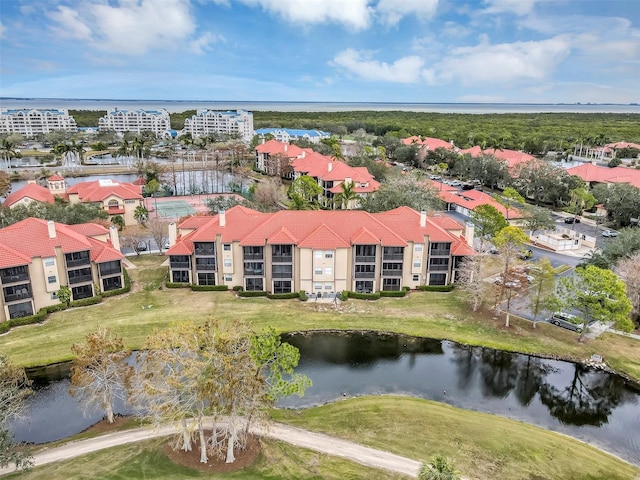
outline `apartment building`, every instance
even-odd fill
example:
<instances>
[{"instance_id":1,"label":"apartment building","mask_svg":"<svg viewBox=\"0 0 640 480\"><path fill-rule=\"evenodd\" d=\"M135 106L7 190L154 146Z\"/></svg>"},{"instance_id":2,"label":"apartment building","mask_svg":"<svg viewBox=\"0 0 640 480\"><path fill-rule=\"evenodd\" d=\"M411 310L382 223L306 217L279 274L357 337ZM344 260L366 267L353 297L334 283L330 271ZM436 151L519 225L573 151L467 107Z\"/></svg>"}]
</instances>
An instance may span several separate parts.
<instances>
[{"instance_id":1,"label":"apartment building","mask_svg":"<svg viewBox=\"0 0 640 480\"><path fill-rule=\"evenodd\" d=\"M12 109L0 108L0 133L6 133L10 134L15 133L24 135L28 137L41 133L48 133L55 130L73 131L77 131L77 126L73 117L68 114L68 110L64 109Z\"/></svg>"},{"instance_id":2,"label":"apartment building","mask_svg":"<svg viewBox=\"0 0 640 480\"><path fill-rule=\"evenodd\" d=\"M321 139L329 138L331 133L318 130L292 129L284 128L263 128L255 130L255 134L264 139L267 135L271 135L276 141L288 143L297 140L306 140L312 143L320 143Z\"/></svg>"},{"instance_id":3,"label":"apartment building","mask_svg":"<svg viewBox=\"0 0 640 480\"><path fill-rule=\"evenodd\" d=\"M151 131L158 137L163 137L171 129L169 112L165 109L149 110L139 109L135 110L111 108L107 110L107 114L103 117L99 119L99 130L113 130L120 135L126 132L133 132L139 134L145 131Z\"/></svg>"},{"instance_id":4,"label":"apartment building","mask_svg":"<svg viewBox=\"0 0 640 480\"><path fill-rule=\"evenodd\" d=\"M446 285L454 282L462 258L476 254L470 246L473 238L473 226L464 226L447 216L430 216L407 207L374 214L362 211L281 211L274 213L263 213L239 206L213 216L194 216L177 225L171 223L169 233L171 247L166 252L170 259L170 277L172 282L205 285L241 286L245 290L284 293L302 290L318 295L345 290L367 292L413 288L423 285Z\"/></svg>"},{"instance_id":5,"label":"apartment building","mask_svg":"<svg viewBox=\"0 0 640 480\"><path fill-rule=\"evenodd\" d=\"M31 315L43 307L59 303L57 293L61 286L66 285L71 289L72 300L78 300L96 295L96 286L101 292L122 288L124 284L122 265L123 256L119 251L119 239L115 226L108 230L96 224L67 225L35 218L29 218L0 230L0 285L2 289L0 316L0 321Z\"/></svg>"},{"instance_id":6,"label":"apartment building","mask_svg":"<svg viewBox=\"0 0 640 480\"><path fill-rule=\"evenodd\" d=\"M205 109L198 109L195 115L190 118L185 119L184 127L180 134L190 134L194 137L198 137L216 134L229 135L238 135L245 143L249 143L252 139L254 130L253 127L253 113L245 110L229 111L217 111Z\"/></svg>"}]
</instances>

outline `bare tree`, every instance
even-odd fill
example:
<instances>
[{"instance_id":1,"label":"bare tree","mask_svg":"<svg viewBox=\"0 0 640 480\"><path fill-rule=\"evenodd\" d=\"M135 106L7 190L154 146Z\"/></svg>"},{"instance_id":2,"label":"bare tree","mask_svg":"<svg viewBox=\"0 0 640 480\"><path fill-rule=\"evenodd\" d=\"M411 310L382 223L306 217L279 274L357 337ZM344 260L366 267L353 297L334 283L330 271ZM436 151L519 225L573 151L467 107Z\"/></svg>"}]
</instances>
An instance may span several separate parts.
<instances>
[{"instance_id":1,"label":"bare tree","mask_svg":"<svg viewBox=\"0 0 640 480\"><path fill-rule=\"evenodd\" d=\"M637 322L640 318L640 252L636 252L633 256L620 261L615 269L616 272L625 283L626 285L627 294L632 305L632 313L635 317Z\"/></svg>"},{"instance_id":2,"label":"bare tree","mask_svg":"<svg viewBox=\"0 0 640 480\"><path fill-rule=\"evenodd\" d=\"M127 247L132 249L138 256L142 250L139 247L140 244L144 242L144 238L142 235L135 233L128 233L120 237L120 242L123 247Z\"/></svg>"},{"instance_id":3,"label":"bare tree","mask_svg":"<svg viewBox=\"0 0 640 480\"><path fill-rule=\"evenodd\" d=\"M518 255L523 244L527 242L528 238L520 228L511 226L506 226L494 238L494 244L499 250L499 254L504 262L504 268L499 278L500 282L500 300L507 298L505 326L509 328L511 299L515 291L520 290L526 281L523 276L522 270L516 267L515 263Z\"/></svg>"},{"instance_id":4,"label":"bare tree","mask_svg":"<svg viewBox=\"0 0 640 480\"><path fill-rule=\"evenodd\" d=\"M529 291L529 307L534 315L533 320L533 328L536 328L537 319L539 314L550 310L552 307L550 302L553 297L555 287L554 270L548 258L542 258L537 262L536 266L531 269L531 275L533 279Z\"/></svg>"},{"instance_id":5,"label":"bare tree","mask_svg":"<svg viewBox=\"0 0 640 480\"><path fill-rule=\"evenodd\" d=\"M484 258L481 254L465 257L457 274L456 282L464 293L471 306L472 311L475 312L479 309L486 294L486 288L482 280L483 276Z\"/></svg>"},{"instance_id":6,"label":"bare tree","mask_svg":"<svg viewBox=\"0 0 640 480\"><path fill-rule=\"evenodd\" d=\"M28 379L23 368L17 367L7 358L0 355L0 467L6 467L10 464L14 464L16 469L28 469L32 466L33 460L29 452L16 446L12 441L12 435L7 426L8 421L22 416L25 406L24 400L31 392L30 388L31 383Z\"/></svg>"},{"instance_id":7,"label":"bare tree","mask_svg":"<svg viewBox=\"0 0 640 480\"><path fill-rule=\"evenodd\" d=\"M71 379L70 394L78 398L84 405L86 410L98 404L105 412L108 423L114 423L114 416L113 407L116 399L125 399L133 369L127 362L130 352L124 349L123 341L107 328L99 326L97 330L86 335L85 343L72 345L72 351L75 356L71 368Z\"/></svg>"},{"instance_id":8,"label":"bare tree","mask_svg":"<svg viewBox=\"0 0 640 480\"><path fill-rule=\"evenodd\" d=\"M258 209L262 211L273 211L277 210L280 204L284 202L285 198L282 189L282 182L280 178L276 177L277 178L272 178L265 181L258 182L253 193L253 201Z\"/></svg>"},{"instance_id":9,"label":"bare tree","mask_svg":"<svg viewBox=\"0 0 640 480\"><path fill-rule=\"evenodd\" d=\"M160 254L163 250L163 248L168 238L168 222L167 222L155 217L152 218L147 221L147 227L152 237L158 246Z\"/></svg>"}]
</instances>

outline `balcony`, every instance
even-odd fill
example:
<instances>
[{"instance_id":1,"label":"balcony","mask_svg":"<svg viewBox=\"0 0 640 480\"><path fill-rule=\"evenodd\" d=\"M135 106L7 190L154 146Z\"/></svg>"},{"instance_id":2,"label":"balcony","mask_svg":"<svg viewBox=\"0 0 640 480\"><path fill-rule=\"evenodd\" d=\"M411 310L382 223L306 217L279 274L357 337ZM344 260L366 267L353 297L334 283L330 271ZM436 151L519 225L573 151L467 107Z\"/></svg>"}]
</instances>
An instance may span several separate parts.
<instances>
[{"instance_id":1,"label":"balcony","mask_svg":"<svg viewBox=\"0 0 640 480\"><path fill-rule=\"evenodd\" d=\"M247 260L262 260L263 258L263 253L244 253L244 259Z\"/></svg>"},{"instance_id":2,"label":"balcony","mask_svg":"<svg viewBox=\"0 0 640 480\"><path fill-rule=\"evenodd\" d=\"M186 262L177 261L173 261L171 262L170 263L170 267L172 270L175 269L189 269L190 267L190 262L186 261Z\"/></svg>"},{"instance_id":3,"label":"balcony","mask_svg":"<svg viewBox=\"0 0 640 480\"><path fill-rule=\"evenodd\" d=\"M93 279L91 274L86 274L88 275L82 275L71 277L69 279L69 284L76 284L83 283L92 282Z\"/></svg>"},{"instance_id":4,"label":"balcony","mask_svg":"<svg viewBox=\"0 0 640 480\"><path fill-rule=\"evenodd\" d=\"M244 271L244 275L247 276L264 276L264 271L262 268L258 269L249 269L245 268Z\"/></svg>"},{"instance_id":5,"label":"balcony","mask_svg":"<svg viewBox=\"0 0 640 480\"><path fill-rule=\"evenodd\" d=\"M22 289L22 291L11 294L10 295L6 294L4 295L4 299L5 303L8 303L21 300L28 299L32 297L31 291L30 290L25 288L26 289Z\"/></svg>"},{"instance_id":6,"label":"balcony","mask_svg":"<svg viewBox=\"0 0 640 480\"><path fill-rule=\"evenodd\" d=\"M375 272L355 272L354 276L356 279L367 278L375 278Z\"/></svg>"},{"instance_id":7,"label":"balcony","mask_svg":"<svg viewBox=\"0 0 640 480\"><path fill-rule=\"evenodd\" d=\"M23 272L25 273L21 273L10 275L0 275L0 280L3 284L7 284L24 281L28 281L29 280L29 276L28 272Z\"/></svg>"},{"instance_id":8,"label":"balcony","mask_svg":"<svg viewBox=\"0 0 640 480\"><path fill-rule=\"evenodd\" d=\"M429 265L429 271L448 271L449 267L449 265Z\"/></svg>"},{"instance_id":9,"label":"balcony","mask_svg":"<svg viewBox=\"0 0 640 480\"><path fill-rule=\"evenodd\" d=\"M385 277L401 277L402 275L402 270L394 269L383 269L382 272L382 276Z\"/></svg>"},{"instance_id":10,"label":"balcony","mask_svg":"<svg viewBox=\"0 0 640 480\"><path fill-rule=\"evenodd\" d=\"M214 263L196 263L196 270L199 271L212 271L216 270L216 264Z\"/></svg>"},{"instance_id":11,"label":"balcony","mask_svg":"<svg viewBox=\"0 0 640 480\"><path fill-rule=\"evenodd\" d=\"M355 262L358 263L375 263L377 257L373 256L368 256L356 255L355 258Z\"/></svg>"},{"instance_id":12,"label":"balcony","mask_svg":"<svg viewBox=\"0 0 640 480\"><path fill-rule=\"evenodd\" d=\"M80 266L89 265L90 261L89 257L85 257L87 258L75 259L71 260L67 259L66 262L67 268L77 267Z\"/></svg>"},{"instance_id":13,"label":"balcony","mask_svg":"<svg viewBox=\"0 0 640 480\"><path fill-rule=\"evenodd\" d=\"M292 279L293 277L293 273L291 272L276 272L272 273L272 278L277 279L275 278L282 279Z\"/></svg>"},{"instance_id":14,"label":"balcony","mask_svg":"<svg viewBox=\"0 0 640 480\"><path fill-rule=\"evenodd\" d=\"M195 255L198 256L215 256L216 253L215 248L196 248L195 251Z\"/></svg>"},{"instance_id":15,"label":"balcony","mask_svg":"<svg viewBox=\"0 0 640 480\"><path fill-rule=\"evenodd\" d=\"M395 253L391 254L383 254L383 261L402 261L404 257L402 253Z\"/></svg>"},{"instance_id":16,"label":"balcony","mask_svg":"<svg viewBox=\"0 0 640 480\"><path fill-rule=\"evenodd\" d=\"M100 268L100 277L104 277L112 275L120 275L122 272L121 268L106 268L104 269Z\"/></svg>"},{"instance_id":17,"label":"balcony","mask_svg":"<svg viewBox=\"0 0 640 480\"><path fill-rule=\"evenodd\" d=\"M433 256L449 256L450 254L450 249L433 249L431 250L430 251L430 255Z\"/></svg>"},{"instance_id":18,"label":"balcony","mask_svg":"<svg viewBox=\"0 0 640 480\"><path fill-rule=\"evenodd\" d=\"M277 256L272 256L272 263L292 263L292 256L290 255L281 255Z\"/></svg>"}]
</instances>

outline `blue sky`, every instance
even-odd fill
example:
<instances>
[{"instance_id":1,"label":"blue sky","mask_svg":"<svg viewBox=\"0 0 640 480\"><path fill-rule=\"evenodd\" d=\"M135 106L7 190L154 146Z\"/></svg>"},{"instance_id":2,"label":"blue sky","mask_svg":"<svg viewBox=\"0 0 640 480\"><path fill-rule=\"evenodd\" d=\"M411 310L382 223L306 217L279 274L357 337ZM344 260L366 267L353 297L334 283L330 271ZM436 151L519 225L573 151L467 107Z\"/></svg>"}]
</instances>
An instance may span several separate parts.
<instances>
[{"instance_id":1,"label":"blue sky","mask_svg":"<svg viewBox=\"0 0 640 480\"><path fill-rule=\"evenodd\" d=\"M640 0L161 0L0 0L0 97L14 97L265 101L440 102L621 103L640 102Z\"/></svg>"}]
</instances>

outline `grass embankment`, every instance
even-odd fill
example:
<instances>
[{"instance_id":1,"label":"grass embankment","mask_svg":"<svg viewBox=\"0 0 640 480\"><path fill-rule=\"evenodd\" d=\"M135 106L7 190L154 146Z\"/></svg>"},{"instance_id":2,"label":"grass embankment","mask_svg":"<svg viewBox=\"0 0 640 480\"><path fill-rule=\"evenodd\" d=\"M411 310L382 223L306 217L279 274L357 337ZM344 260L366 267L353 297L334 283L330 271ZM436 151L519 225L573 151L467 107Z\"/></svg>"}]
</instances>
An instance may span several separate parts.
<instances>
[{"instance_id":1,"label":"grass embankment","mask_svg":"<svg viewBox=\"0 0 640 480\"><path fill-rule=\"evenodd\" d=\"M163 453L163 446L167 439L156 439L104 450L66 461L42 466L27 474L18 473L2 477L8 479L35 480L39 479L54 480L82 480L86 479L117 480L151 479L156 480L180 480L193 478L220 479L280 480L315 479L338 480L348 479L399 480L407 477L379 470L368 468L353 462L296 447L286 443L267 440L263 442L263 451L255 464L239 472L220 474L198 472L174 463Z\"/></svg>"},{"instance_id":2,"label":"grass embankment","mask_svg":"<svg viewBox=\"0 0 640 480\"><path fill-rule=\"evenodd\" d=\"M325 329L379 330L442 339L512 351L549 355L567 359L583 360L595 353L602 355L609 364L640 380L640 350L633 339L607 334L580 344L575 333L542 323L534 329L529 321L512 319L512 326L505 330L502 320L483 314L472 314L456 293L415 292L405 298L384 298L374 302L350 300L339 305L293 300L271 300L264 298L238 298L231 292L193 292L188 289L160 289L166 268L159 265L166 259L156 255L145 255L133 260L139 268L130 270L133 288L131 293L118 297L108 298L101 304L54 313L44 324L16 328L0 337L0 353L7 355L20 366L38 366L71 359L71 344L82 341L85 335L100 325L109 327L123 338L127 348L141 348L148 333L177 321L198 320L214 317L222 319L241 318L252 323L257 330L271 325L279 331L295 331Z\"/></svg>"},{"instance_id":3,"label":"grass embankment","mask_svg":"<svg viewBox=\"0 0 640 480\"><path fill-rule=\"evenodd\" d=\"M523 423L487 414L469 411L430 401L405 397L365 397L337 402L330 405L297 411L279 410L273 413L276 420L347 439L372 447L389 451L406 457L424 461L439 453L449 456L464 476L471 479L504 480L524 479L551 480L610 479L634 479L640 470L590 446L556 433Z\"/></svg>"}]
</instances>

